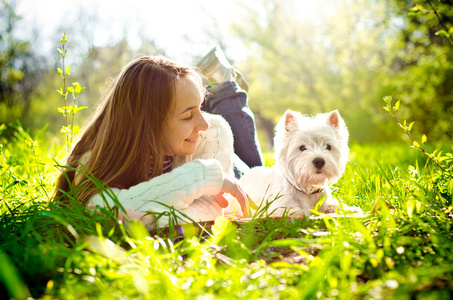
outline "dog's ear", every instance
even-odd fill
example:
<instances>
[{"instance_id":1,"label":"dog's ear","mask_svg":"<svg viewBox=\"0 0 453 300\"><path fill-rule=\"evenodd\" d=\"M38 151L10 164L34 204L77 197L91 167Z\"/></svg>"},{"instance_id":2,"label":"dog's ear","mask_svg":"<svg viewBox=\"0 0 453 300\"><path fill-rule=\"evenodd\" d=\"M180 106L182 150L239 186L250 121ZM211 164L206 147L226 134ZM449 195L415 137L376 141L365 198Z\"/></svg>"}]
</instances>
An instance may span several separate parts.
<instances>
[{"instance_id":1,"label":"dog's ear","mask_svg":"<svg viewBox=\"0 0 453 300\"><path fill-rule=\"evenodd\" d=\"M347 143L347 142L349 135L346 125L338 110L335 110L328 113L327 114L326 123L330 126L335 130L337 137L340 141L343 141Z\"/></svg>"},{"instance_id":2,"label":"dog's ear","mask_svg":"<svg viewBox=\"0 0 453 300\"><path fill-rule=\"evenodd\" d=\"M284 117L284 126L286 131L290 131L293 129L298 127L298 124L297 117L294 113L294 112L288 109L285 113L283 119Z\"/></svg>"},{"instance_id":3,"label":"dog's ear","mask_svg":"<svg viewBox=\"0 0 453 300\"><path fill-rule=\"evenodd\" d=\"M327 121L328 125L329 125L337 129L338 129L341 127L342 123L342 119L337 109L327 114Z\"/></svg>"}]
</instances>

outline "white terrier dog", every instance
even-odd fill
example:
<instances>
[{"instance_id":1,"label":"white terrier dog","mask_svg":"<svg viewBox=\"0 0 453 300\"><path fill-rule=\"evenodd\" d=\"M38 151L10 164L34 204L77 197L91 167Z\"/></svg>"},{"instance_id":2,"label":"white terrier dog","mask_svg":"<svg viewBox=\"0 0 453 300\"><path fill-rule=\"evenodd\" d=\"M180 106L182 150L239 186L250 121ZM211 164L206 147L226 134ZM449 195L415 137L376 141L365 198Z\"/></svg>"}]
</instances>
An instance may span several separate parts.
<instances>
[{"instance_id":1,"label":"white terrier dog","mask_svg":"<svg viewBox=\"0 0 453 300\"><path fill-rule=\"evenodd\" d=\"M308 216L322 197L327 197L318 210L327 213L333 213L339 206L339 202L331 197L328 183L337 181L344 172L349 153L348 140L349 134L344 121L337 110L323 114L319 114L314 117L306 117L297 112L287 110L277 125L274 145L275 155L275 165L271 167L259 167L253 168L240 179L241 186L256 203L270 204L267 210L268 214L278 217L283 215L285 211L292 217ZM354 208L343 205L343 208L354 211L360 211L360 208Z\"/></svg>"}]
</instances>

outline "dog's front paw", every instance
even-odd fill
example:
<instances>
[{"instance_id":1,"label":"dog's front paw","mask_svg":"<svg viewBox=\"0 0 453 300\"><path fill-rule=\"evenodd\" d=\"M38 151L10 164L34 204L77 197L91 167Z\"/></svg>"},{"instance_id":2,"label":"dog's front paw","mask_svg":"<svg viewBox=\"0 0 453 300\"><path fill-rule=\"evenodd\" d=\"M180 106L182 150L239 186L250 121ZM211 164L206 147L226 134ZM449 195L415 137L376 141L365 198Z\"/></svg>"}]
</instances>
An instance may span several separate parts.
<instances>
[{"instance_id":1,"label":"dog's front paw","mask_svg":"<svg viewBox=\"0 0 453 300\"><path fill-rule=\"evenodd\" d=\"M280 217L278 218L285 216L291 218L303 218L306 216L305 215L304 211L300 208L290 208L280 207L273 211L271 215L273 217Z\"/></svg>"},{"instance_id":2,"label":"dog's front paw","mask_svg":"<svg viewBox=\"0 0 453 300\"><path fill-rule=\"evenodd\" d=\"M325 206L323 212L326 213L340 213L343 211L350 213L363 213L362 209L360 207L350 206L347 205L342 203L343 204L337 203L330 203Z\"/></svg>"},{"instance_id":3,"label":"dog's front paw","mask_svg":"<svg viewBox=\"0 0 453 300\"><path fill-rule=\"evenodd\" d=\"M340 206L334 205L328 205L324 208L323 212L327 214L335 213L336 211L339 207Z\"/></svg>"},{"instance_id":4,"label":"dog's front paw","mask_svg":"<svg viewBox=\"0 0 453 300\"><path fill-rule=\"evenodd\" d=\"M340 205L337 199L330 197L328 197L317 211L328 214L331 213L335 213L340 207Z\"/></svg>"},{"instance_id":5,"label":"dog's front paw","mask_svg":"<svg viewBox=\"0 0 453 300\"><path fill-rule=\"evenodd\" d=\"M288 216L289 218L300 219L305 217L306 216L303 210L299 209L290 209L288 212Z\"/></svg>"},{"instance_id":6,"label":"dog's front paw","mask_svg":"<svg viewBox=\"0 0 453 300\"><path fill-rule=\"evenodd\" d=\"M343 205L343 207L347 212L356 213L363 213L362 209L359 207L351 206Z\"/></svg>"}]
</instances>

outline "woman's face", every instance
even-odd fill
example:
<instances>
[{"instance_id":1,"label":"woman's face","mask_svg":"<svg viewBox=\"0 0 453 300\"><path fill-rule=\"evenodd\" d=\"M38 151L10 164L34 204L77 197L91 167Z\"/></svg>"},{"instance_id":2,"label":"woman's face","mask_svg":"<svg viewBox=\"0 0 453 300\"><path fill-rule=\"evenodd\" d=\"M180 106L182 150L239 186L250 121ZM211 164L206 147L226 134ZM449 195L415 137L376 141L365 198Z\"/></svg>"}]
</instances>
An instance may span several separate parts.
<instances>
[{"instance_id":1,"label":"woman's face","mask_svg":"<svg viewBox=\"0 0 453 300\"><path fill-rule=\"evenodd\" d=\"M169 153L165 155L189 155L194 153L196 149L196 145L199 138L199 134L200 132L208 129L208 124L202 115L200 109L203 99L202 95L197 85L189 78L183 78L176 84L176 107L173 115L170 119L168 129L165 134L167 134L166 141Z\"/></svg>"}]
</instances>

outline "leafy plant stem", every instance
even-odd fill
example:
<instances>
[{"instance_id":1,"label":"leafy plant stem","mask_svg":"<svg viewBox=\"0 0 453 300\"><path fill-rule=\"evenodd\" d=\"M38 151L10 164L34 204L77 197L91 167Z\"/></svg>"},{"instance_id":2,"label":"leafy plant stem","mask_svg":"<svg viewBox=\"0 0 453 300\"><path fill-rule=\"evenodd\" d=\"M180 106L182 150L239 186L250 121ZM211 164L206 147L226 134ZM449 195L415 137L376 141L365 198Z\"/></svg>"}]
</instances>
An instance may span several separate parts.
<instances>
[{"instance_id":1,"label":"leafy plant stem","mask_svg":"<svg viewBox=\"0 0 453 300\"><path fill-rule=\"evenodd\" d=\"M64 99L65 103L65 107L58 107L57 109L60 113L64 115L65 119L65 126L62 127L61 132L66 135L66 147L69 152L71 150L74 135L78 132L79 128L74 125L75 114L79 111L85 109L87 106L77 107L76 102L77 98L80 93L84 88L77 82L72 83L72 86L67 87L66 81L68 76L70 75L70 68L69 64L66 68L65 62L65 58L68 51L64 48L67 42L66 34L64 33L60 40L62 47L57 49L59 52L62 59L62 65L63 69L58 68L58 72L61 77L63 81L63 86L57 91ZM68 93L71 93L73 98L73 104L69 106L67 96L68 98ZM70 116L71 120L68 120Z\"/></svg>"},{"instance_id":2,"label":"leafy plant stem","mask_svg":"<svg viewBox=\"0 0 453 300\"><path fill-rule=\"evenodd\" d=\"M64 33L62 40L62 56L61 54L62 60L62 66L63 74L62 72L63 85L64 99L65 103L65 107L67 107L68 106L67 101L67 97L66 82L67 76L65 66L65 50L66 38ZM67 111L64 115L66 123L66 127L68 127L68 118ZM70 139L69 135L66 135L67 146L68 144L69 146Z\"/></svg>"},{"instance_id":3,"label":"leafy plant stem","mask_svg":"<svg viewBox=\"0 0 453 300\"><path fill-rule=\"evenodd\" d=\"M436 16L439 22L439 23L444 30L448 33L449 31L445 24L442 20L440 16L437 11L437 10L434 6L431 0L427 0L427 2L430 6L433 12ZM448 34L448 37L453 44L453 36L450 34Z\"/></svg>"},{"instance_id":4,"label":"leafy plant stem","mask_svg":"<svg viewBox=\"0 0 453 300\"><path fill-rule=\"evenodd\" d=\"M436 165L441 169L442 169L444 173L453 179L453 175L452 175L443 167L438 163L436 159L421 146L413 137L410 133L410 129L409 129L404 125L401 122L397 116L394 109L392 107L391 103L391 99L386 101L385 96L384 100L387 104L386 109L394 118L399 126L403 129L407 136L413 141L414 145L416 145L415 147L421 151Z\"/></svg>"}]
</instances>

